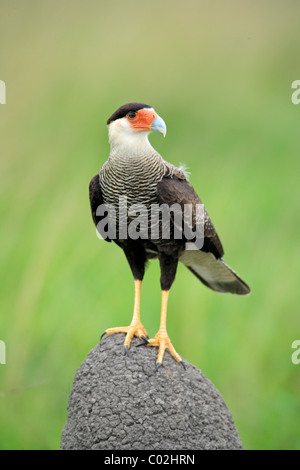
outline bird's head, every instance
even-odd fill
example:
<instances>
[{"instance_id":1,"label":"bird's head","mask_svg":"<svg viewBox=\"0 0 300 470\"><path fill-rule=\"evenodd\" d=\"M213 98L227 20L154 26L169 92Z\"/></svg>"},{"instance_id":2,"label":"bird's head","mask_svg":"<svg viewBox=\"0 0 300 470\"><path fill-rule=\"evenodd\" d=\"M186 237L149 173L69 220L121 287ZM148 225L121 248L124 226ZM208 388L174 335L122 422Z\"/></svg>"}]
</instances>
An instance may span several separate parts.
<instances>
[{"instance_id":1,"label":"bird's head","mask_svg":"<svg viewBox=\"0 0 300 470\"><path fill-rule=\"evenodd\" d=\"M151 106L141 103L132 102L134 103L129 103L118 108L107 121L109 132L109 138L111 143L119 143L123 144L128 143L135 143L147 140L148 136L151 131L159 132L165 136L166 134L166 126L163 120L155 111Z\"/></svg>"}]
</instances>

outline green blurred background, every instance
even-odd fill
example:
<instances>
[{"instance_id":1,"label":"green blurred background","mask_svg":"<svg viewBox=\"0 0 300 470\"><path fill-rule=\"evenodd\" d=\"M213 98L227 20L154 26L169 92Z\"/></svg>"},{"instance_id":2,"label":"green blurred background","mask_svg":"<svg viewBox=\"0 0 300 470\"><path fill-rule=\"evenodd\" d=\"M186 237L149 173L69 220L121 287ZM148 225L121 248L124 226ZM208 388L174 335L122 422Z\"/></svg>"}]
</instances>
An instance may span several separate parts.
<instances>
[{"instance_id":1,"label":"green blurred background","mask_svg":"<svg viewBox=\"0 0 300 470\"><path fill-rule=\"evenodd\" d=\"M66 407L75 372L105 328L130 323L133 305L133 280L127 263L119 247L98 240L90 215L87 185L109 155L106 120L120 105L132 100L152 104L167 123L167 138L151 135L151 144L168 160L175 164L185 163L191 171L191 181L205 204L225 248L225 259L252 287L252 295L245 298L217 294L204 287L186 268L180 266L169 300L168 331L176 350L187 360L199 367L218 388L231 411L246 449L300 449L300 367L291 362L291 343L300 337L299 302L299 181L300 107L291 103L291 83L300 77L299 54L300 50L299 1L167 1L17 0L0 0L0 79L6 81L7 105L0 105L1 201L1 261L0 338L6 345L7 365L0 365L0 449L57 449L67 414ZM146 274L142 297L142 320L150 335L154 335L159 327L160 295L158 262L152 262Z\"/></svg>"}]
</instances>

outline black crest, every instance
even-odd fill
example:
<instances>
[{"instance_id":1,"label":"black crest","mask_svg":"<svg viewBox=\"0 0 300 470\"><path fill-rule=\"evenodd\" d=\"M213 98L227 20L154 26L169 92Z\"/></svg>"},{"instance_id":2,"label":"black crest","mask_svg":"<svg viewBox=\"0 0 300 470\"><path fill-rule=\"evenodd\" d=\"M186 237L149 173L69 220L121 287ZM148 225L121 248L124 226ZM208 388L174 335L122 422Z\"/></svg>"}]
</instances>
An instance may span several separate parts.
<instances>
[{"instance_id":1,"label":"black crest","mask_svg":"<svg viewBox=\"0 0 300 470\"><path fill-rule=\"evenodd\" d=\"M133 102L124 105L117 109L111 116L107 121L107 125L116 120L122 118L126 116L128 112L132 111L135 112L141 109L146 108L152 108L152 106L143 103Z\"/></svg>"}]
</instances>

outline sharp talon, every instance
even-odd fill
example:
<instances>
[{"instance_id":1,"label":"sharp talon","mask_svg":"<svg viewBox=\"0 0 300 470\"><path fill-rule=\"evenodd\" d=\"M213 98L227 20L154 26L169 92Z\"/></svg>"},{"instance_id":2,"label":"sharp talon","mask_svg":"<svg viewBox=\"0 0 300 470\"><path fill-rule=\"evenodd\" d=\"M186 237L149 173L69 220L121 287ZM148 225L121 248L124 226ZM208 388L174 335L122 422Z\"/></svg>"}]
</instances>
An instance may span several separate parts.
<instances>
[{"instance_id":1,"label":"sharp talon","mask_svg":"<svg viewBox=\"0 0 300 470\"><path fill-rule=\"evenodd\" d=\"M125 353L124 351L124 355L127 355L127 357L130 357L128 347L126 344L124 347Z\"/></svg>"},{"instance_id":2,"label":"sharp talon","mask_svg":"<svg viewBox=\"0 0 300 470\"><path fill-rule=\"evenodd\" d=\"M159 361L156 365L155 370L155 372L157 372L161 364Z\"/></svg>"},{"instance_id":3,"label":"sharp talon","mask_svg":"<svg viewBox=\"0 0 300 470\"><path fill-rule=\"evenodd\" d=\"M102 338L106 335L106 330L101 334L100 340L101 342Z\"/></svg>"},{"instance_id":4,"label":"sharp talon","mask_svg":"<svg viewBox=\"0 0 300 470\"><path fill-rule=\"evenodd\" d=\"M180 362L184 369L185 371L186 369L185 363L181 360Z\"/></svg>"},{"instance_id":5,"label":"sharp talon","mask_svg":"<svg viewBox=\"0 0 300 470\"><path fill-rule=\"evenodd\" d=\"M136 345L136 347L139 347L147 344L150 342L148 340L144 340L144 341Z\"/></svg>"},{"instance_id":6,"label":"sharp talon","mask_svg":"<svg viewBox=\"0 0 300 470\"><path fill-rule=\"evenodd\" d=\"M141 344L145 344L149 343L149 340L143 335L141 335L141 337L144 341L145 342Z\"/></svg>"}]
</instances>

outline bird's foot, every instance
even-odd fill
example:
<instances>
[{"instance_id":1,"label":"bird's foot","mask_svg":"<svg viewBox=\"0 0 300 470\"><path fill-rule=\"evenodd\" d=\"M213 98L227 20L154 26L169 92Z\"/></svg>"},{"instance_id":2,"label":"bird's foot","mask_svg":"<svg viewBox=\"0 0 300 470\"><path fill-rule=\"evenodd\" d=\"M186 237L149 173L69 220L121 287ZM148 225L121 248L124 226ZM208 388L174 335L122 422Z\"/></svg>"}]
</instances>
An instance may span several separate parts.
<instances>
[{"instance_id":1,"label":"bird's foot","mask_svg":"<svg viewBox=\"0 0 300 470\"><path fill-rule=\"evenodd\" d=\"M141 322L137 321L139 322L134 322L129 325L130 326L124 327L120 327L110 328L106 330L105 331L101 336L101 339L104 335L108 335L116 333L125 333L126 335L125 340L123 344L124 348L124 351L127 356L129 356L129 350L132 339L135 336L143 340L143 344L147 344L148 342L148 335L144 327Z\"/></svg>"},{"instance_id":2,"label":"bird's foot","mask_svg":"<svg viewBox=\"0 0 300 470\"><path fill-rule=\"evenodd\" d=\"M166 349L168 349L169 353L174 357L177 362L181 363L184 368L186 368L185 367L184 363L172 344L170 339L166 331L164 330L159 330L158 332L153 339L149 339L147 346L154 346L158 347L158 353L156 362L156 366L155 370L157 371L161 365L163 360L164 354Z\"/></svg>"}]
</instances>

